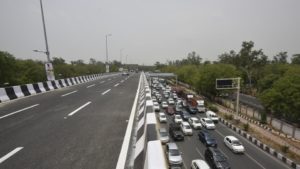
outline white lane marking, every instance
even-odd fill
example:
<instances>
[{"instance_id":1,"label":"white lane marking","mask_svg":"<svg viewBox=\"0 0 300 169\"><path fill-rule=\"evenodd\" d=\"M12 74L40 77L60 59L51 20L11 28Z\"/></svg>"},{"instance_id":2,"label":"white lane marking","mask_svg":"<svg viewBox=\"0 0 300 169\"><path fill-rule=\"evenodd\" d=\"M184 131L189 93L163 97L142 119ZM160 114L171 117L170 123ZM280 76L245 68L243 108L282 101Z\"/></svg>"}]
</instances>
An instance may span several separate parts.
<instances>
[{"instance_id":1,"label":"white lane marking","mask_svg":"<svg viewBox=\"0 0 300 169\"><path fill-rule=\"evenodd\" d=\"M77 90L74 91L61 95L61 97L64 97L77 92Z\"/></svg>"},{"instance_id":2,"label":"white lane marking","mask_svg":"<svg viewBox=\"0 0 300 169\"><path fill-rule=\"evenodd\" d=\"M118 83L113 86L116 87L120 84Z\"/></svg>"},{"instance_id":3,"label":"white lane marking","mask_svg":"<svg viewBox=\"0 0 300 169\"><path fill-rule=\"evenodd\" d=\"M120 83L123 83L124 81L125 80L121 80Z\"/></svg>"},{"instance_id":4,"label":"white lane marking","mask_svg":"<svg viewBox=\"0 0 300 169\"><path fill-rule=\"evenodd\" d=\"M82 109L91 103L91 101L88 102L78 108L72 112L67 115L70 116L71 116L78 112L78 111Z\"/></svg>"},{"instance_id":5,"label":"white lane marking","mask_svg":"<svg viewBox=\"0 0 300 169\"><path fill-rule=\"evenodd\" d=\"M0 158L0 164L12 156L24 148L22 147L18 147L16 148L4 156Z\"/></svg>"},{"instance_id":6,"label":"white lane marking","mask_svg":"<svg viewBox=\"0 0 300 169\"><path fill-rule=\"evenodd\" d=\"M20 110L18 110L14 112L8 114L0 117L0 119L2 119L10 116L23 111L30 109L39 105L40 104L36 104L22 109Z\"/></svg>"},{"instance_id":7,"label":"white lane marking","mask_svg":"<svg viewBox=\"0 0 300 169\"><path fill-rule=\"evenodd\" d=\"M104 83L106 81L101 81L100 84Z\"/></svg>"},{"instance_id":8,"label":"white lane marking","mask_svg":"<svg viewBox=\"0 0 300 169\"><path fill-rule=\"evenodd\" d=\"M108 79L109 82L111 79Z\"/></svg>"},{"instance_id":9,"label":"white lane marking","mask_svg":"<svg viewBox=\"0 0 300 169\"><path fill-rule=\"evenodd\" d=\"M106 90L106 91L101 94L104 95L110 91L112 89L110 89Z\"/></svg>"},{"instance_id":10,"label":"white lane marking","mask_svg":"<svg viewBox=\"0 0 300 169\"><path fill-rule=\"evenodd\" d=\"M117 166L116 164L116 169L123 169L125 168L125 164L127 156L127 154L129 146L130 138L133 126L134 118L134 114L135 116L136 111L138 96L140 89L141 82L142 78L142 75L140 75L139 83L138 86L135 98L130 115L129 121L127 126L125 135L123 141L120 153L118 159Z\"/></svg>"},{"instance_id":11,"label":"white lane marking","mask_svg":"<svg viewBox=\"0 0 300 169\"><path fill-rule=\"evenodd\" d=\"M252 160L263 169L267 169L265 167L264 168L262 164L261 164L249 155L245 153L246 156L248 157Z\"/></svg>"},{"instance_id":12,"label":"white lane marking","mask_svg":"<svg viewBox=\"0 0 300 169\"><path fill-rule=\"evenodd\" d=\"M95 86L95 84L94 84L87 86L87 88L89 88Z\"/></svg>"},{"instance_id":13,"label":"white lane marking","mask_svg":"<svg viewBox=\"0 0 300 169\"><path fill-rule=\"evenodd\" d=\"M196 150L201 157L203 160L204 158L204 157L198 148L196 148Z\"/></svg>"}]
</instances>

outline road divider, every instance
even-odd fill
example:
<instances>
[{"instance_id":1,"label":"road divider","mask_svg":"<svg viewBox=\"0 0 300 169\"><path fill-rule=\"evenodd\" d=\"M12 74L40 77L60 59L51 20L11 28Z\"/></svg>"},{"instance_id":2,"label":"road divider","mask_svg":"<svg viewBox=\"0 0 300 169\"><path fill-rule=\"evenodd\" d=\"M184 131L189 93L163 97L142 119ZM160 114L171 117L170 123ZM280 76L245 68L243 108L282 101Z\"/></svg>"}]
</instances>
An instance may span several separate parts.
<instances>
[{"instance_id":1,"label":"road divider","mask_svg":"<svg viewBox=\"0 0 300 169\"><path fill-rule=\"evenodd\" d=\"M121 74L119 73L110 73L106 74L98 74L82 76L74 77L63 79L55 80L51 81L41 82L30 84L28 84L13 86L2 88L0 88L0 103L3 102L9 101L15 99L21 98L34 95L40 93L51 91L58 89L75 85L84 83L98 79L106 77L110 77L115 76Z\"/></svg>"},{"instance_id":2,"label":"road divider","mask_svg":"<svg viewBox=\"0 0 300 169\"><path fill-rule=\"evenodd\" d=\"M61 97L64 97L77 92L77 90L74 91L61 95Z\"/></svg>"},{"instance_id":3,"label":"road divider","mask_svg":"<svg viewBox=\"0 0 300 169\"><path fill-rule=\"evenodd\" d=\"M91 103L91 101L88 102L78 108L72 112L68 114L68 116L72 116L73 115L85 107Z\"/></svg>"},{"instance_id":4,"label":"road divider","mask_svg":"<svg viewBox=\"0 0 300 169\"><path fill-rule=\"evenodd\" d=\"M4 161L8 159L12 156L24 148L22 147L18 147L16 148L4 156L0 158L0 164L4 162Z\"/></svg>"},{"instance_id":5,"label":"road divider","mask_svg":"<svg viewBox=\"0 0 300 169\"><path fill-rule=\"evenodd\" d=\"M2 119L13 115L21 112L35 107L39 105L40 104L36 104L22 109L20 110L18 110L14 112L8 114L0 117L0 119Z\"/></svg>"}]
</instances>

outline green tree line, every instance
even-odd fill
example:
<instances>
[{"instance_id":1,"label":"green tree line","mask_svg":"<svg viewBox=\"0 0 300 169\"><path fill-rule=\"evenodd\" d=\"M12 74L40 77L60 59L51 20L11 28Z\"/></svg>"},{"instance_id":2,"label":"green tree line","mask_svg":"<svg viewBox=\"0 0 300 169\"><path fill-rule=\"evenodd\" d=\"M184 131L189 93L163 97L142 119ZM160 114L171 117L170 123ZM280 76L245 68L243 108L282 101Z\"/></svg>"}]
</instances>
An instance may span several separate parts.
<instances>
[{"instance_id":1,"label":"green tree line","mask_svg":"<svg viewBox=\"0 0 300 169\"><path fill-rule=\"evenodd\" d=\"M241 85L243 93L252 95L258 97L266 109L266 113L271 113L277 117L286 119L295 122L300 122L300 54L294 54L289 63L287 52L280 52L271 58L264 54L263 49L254 49L254 42L250 41L248 42L243 42L239 51L232 50L223 54L219 55L218 60L213 62L209 61L202 62L202 58L195 52L189 53L187 57L181 60L168 61L165 65L158 62L155 63L156 68L163 72L172 72L178 75L179 80L189 84L198 92L207 96L217 96L226 91L216 90L216 79L221 78L242 77Z\"/></svg>"},{"instance_id":2,"label":"green tree line","mask_svg":"<svg viewBox=\"0 0 300 169\"><path fill-rule=\"evenodd\" d=\"M16 58L8 52L0 51L0 87L17 85L37 82L46 81L47 79L44 66L45 63L41 61L29 59L24 60ZM70 63L66 63L64 59L60 57L53 57L52 62L56 79L59 79L84 75L103 73L105 72L105 64L90 57L89 63L86 63L82 60L71 61ZM110 62L110 71L114 72L118 71L119 67L121 67L121 63L117 61Z\"/></svg>"}]
</instances>

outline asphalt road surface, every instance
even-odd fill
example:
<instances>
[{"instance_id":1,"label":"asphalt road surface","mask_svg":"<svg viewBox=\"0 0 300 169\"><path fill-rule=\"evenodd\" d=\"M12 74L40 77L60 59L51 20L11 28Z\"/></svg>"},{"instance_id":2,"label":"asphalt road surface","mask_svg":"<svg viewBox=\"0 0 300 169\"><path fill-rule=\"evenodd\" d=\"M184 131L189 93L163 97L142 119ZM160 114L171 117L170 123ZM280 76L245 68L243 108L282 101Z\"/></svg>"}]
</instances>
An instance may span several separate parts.
<instances>
[{"instance_id":1,"label":"asphalt road surface","mask_svg":"<svg viewBox=\"0 0 300 169\"><path fill-rule=\"evenodd\" d=\"M97 169L115 169L130 113L138 85L139 74L133 74L128 77L119 75L100 79L82 84L49 92L0 104L0 169Z\"/></svg>"},{"instance_id":2,"label":"asphalt road surface","mask_svg":"<svg viewBox=\"0 0 300 169\"><path fill-rule=\"evenodd\" d=\"M236 133L226 126L219 122L216 126L216 130L209 130L210 133L216 138L218 145L219 150L226 156L230 165L232 169L289 169L286 165L277 159L270 155L265 152L250 142ZM206 148L204 144L198 139L199 130L193 130L193 136L185 136L185 140L181 142L176 142L180 150L183 154L182 155L184 163L182 168L187 169L191 168L191 161L195 159L200 159L205 160L204 155ZM241 141L245 148L245 154L235 154L224 145L223 141L224 137L230 135L237 137ZM174 122L172 116L166 114L167 116L168 122L159 124L158 128L163 127L167 129L169 128L169 124ZM199 118L205 117L205 113L198 113L195 115L191 115ZM175 142L172 140L171 138L171 142ZM157 116L158 118L158 114L156 112Z\"/></svg>"}]
</instances>

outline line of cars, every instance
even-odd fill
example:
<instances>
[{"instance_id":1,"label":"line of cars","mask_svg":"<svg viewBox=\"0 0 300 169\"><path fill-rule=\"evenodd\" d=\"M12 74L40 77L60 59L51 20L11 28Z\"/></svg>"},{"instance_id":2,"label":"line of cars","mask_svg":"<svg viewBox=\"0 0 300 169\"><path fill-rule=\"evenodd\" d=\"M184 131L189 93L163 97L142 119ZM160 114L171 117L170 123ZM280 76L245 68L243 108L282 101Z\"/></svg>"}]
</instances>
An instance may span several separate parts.
<instances>
[{"instance_id":1,"label":"line of cars","mask_svg":"<svg viewBox=\"0 0 300 169\"><path fill-rule=\"evenodd\" d=\"M191 168L199 169L200 168L209 168L209 165L211 168L224 169L229 169L230 167L225 156L218 148L216 139L210 134L209 130L214 130L216 127L215 123L218 123L219 119L215 113L209 110L205 112L206 118L199 118L191 115L199 113L198 109L192 106L187 104L183 99L177 96L176 92L171 90L169 86L165 86L164 89L162 86L160 90L156 87L153 88L152 93L154 103L156 102L158 106L154 109L158 114L159 121L166 124L167 120L166 114L171 117L172 121L168 126L170 132L165 128L161 128L159 131L161 142L166 145L166 154L170 168L180 168L183 164L181 154L175 142L171 142L171 138L175 141L184 141L184 137L194 135L193 130L196 130L198 134L197 135L199 139L207 148L204 153L205 161L200 159L193 160L191 163ZM224 139L224 144L231 150L235 153L244 153L245 149L241 143L236 137L232 136L226 136ZM159 106L159 98L161 98L160 104ZM164 95L160 95L161 92Z\"/></svg>"}]
</instances>

